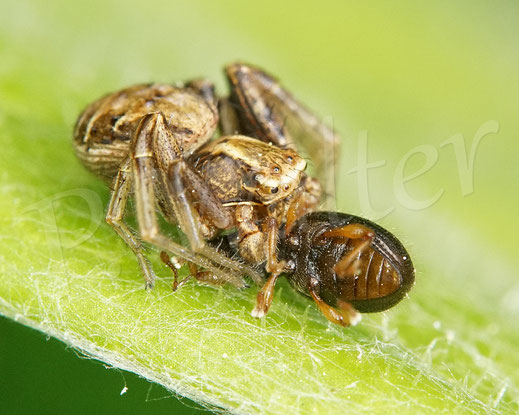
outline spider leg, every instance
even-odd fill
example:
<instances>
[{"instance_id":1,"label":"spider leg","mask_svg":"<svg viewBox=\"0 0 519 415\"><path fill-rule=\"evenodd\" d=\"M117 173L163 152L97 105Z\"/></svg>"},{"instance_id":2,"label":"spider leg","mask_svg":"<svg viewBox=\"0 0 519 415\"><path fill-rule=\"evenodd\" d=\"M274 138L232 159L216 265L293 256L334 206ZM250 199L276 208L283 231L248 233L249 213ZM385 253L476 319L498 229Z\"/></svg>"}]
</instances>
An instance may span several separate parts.
<instances>
[{"instance_id":1,"label":"spider leg","mask_svg":"<svg viewBox=\"0 0 519 415\"><path fill-rule=\"evenodd\" d=\"M127 158L123 163L116 176L110 202L106 216L106 221L125 242L132 250L136 256L145 278L147 289L151 289L154 283L155 275L148 260L144 256L141 245L137 238L127 225L123 221L127 200L131 190L132 178L130 166L130 158Z\"/></svg>"},{"instance_id":2,"label":"spider leg","mask_svg":"<svg viewBox=\"0 0 519 415\"><path fill-rule=\"evenodd\" d=\"M172 204L178 224L187 237L190 243L190 249L174 242L160 232L155 208L156 202L154 179L154 141L160 141L164 159L156 160L162 165L168 161L174 165L180 162L185 163L175 148L167 148L165 143L171 142L166 136L168 131L163 116L157 113L145 115L136 131L136 135L130 150L134 177L134 190L140 234L143 240L186 260L194 263L210 271L223 281L229 282L239 288L246 287L245 283L239 272L243 274L255 274L252 270L248 271L248 267L233 260L222 254L215 249L207 246L200 232L195 209L187 200L185 190L179 193L173 193L168 186L162 186L166 197ZM262 278L256 274L258 280Z\"/></svg>"},{"instance_id":3,"label":"spider leg","mask_svg":"<svg viewBox=\"0 0 519 415\"><path fill-rule=\"evenodd\" d=\"M162 115L154 113L145 116L140 123L130 151L134 178L134 190L140 237L145 241L161 249L206 268L240 288L245 286L243 279L233 271L220 269L208 259L194 253L189 249L175 242L160 232L155 208L156 202L153 177L154 167L152 146L158 123L165 123Z\"/></svg>"},{"instance_id":4,"label":"spider leg","mask_svg":"<svg viewBox=\"0 0 519 415\"><path fill-rule=\"evenodd\" d=\"M228 98L221 98L218 104L220 119L219 118L221 136L231 135L235 135L241 133L238 116L235 109L234 110L233 105Z\"/></svg>"},{"instance_id":5,"label":"spider leg","mask_svg":"<svg viewBox=\"0 0 519 415\"><path fill-rule=\"evenodd\" d=\"M282 260L278 260L276 252L278 240L278 226L275 218L271 217L267 219L267 258L266 271L272 274L258 293L256 306L250 314L254 317L260 318L267 314L272 302L274 294L274 290L276 282L281 273L285 271L286 267L286 262Z\"/></svg>"},{"instance_id":6,"label":"spider leg","mask_svg":"<svg viewBox=\"0 0 519 415\"><path fill-rule=\"evenodd\" d=\"M319 179L322 187L327 210L335 210L335 181L339 151L339 138L330 127L323 122L302 104L298 101L269 74L255 67L240 63L235 63L226 67L226 75L231 88L230 102L235 106L241 125L245 129L240 133L256 137L266 142L271 142L280 147L292 147L299 153L311 159L313 163L311 174Z\"/></svg>"},{"instance_id":7,"label":"spider leg","mask_svg":"<svg viewBox=\"0 0 519 415\"><path fill-rule=\"evenodd\" d=\"M184 159L178 159L171 162L167 191L168 198L172 201L179 225L188 238L191 248L196 253L202 255L215 263L240 273L249 275L257 284L262 281L261 275L248 266L232 259L221 253L215 248L208 245L199 230L199 214L193 206L192 198L196 199L198 210L219 228L224 229L231 227L233 222L232 215L223 206L200 176L188 164ZM224 279L230 279L220 273L215 273L213 268L209 269L217 276Z\"/></svg>"},{"instance_id":8,"label":"spider leg","mask_svg":"<svg viewBox=\"0 0 519 415\"><path fill-rule=\"evenodd\" d=\"M197 265L192 263L187 263L190 271L190 277L194 278L199 282L215 286L221 286L226 281L223 281L219 278L209 271L199 271Z\"/></svg>"}]
</instances>

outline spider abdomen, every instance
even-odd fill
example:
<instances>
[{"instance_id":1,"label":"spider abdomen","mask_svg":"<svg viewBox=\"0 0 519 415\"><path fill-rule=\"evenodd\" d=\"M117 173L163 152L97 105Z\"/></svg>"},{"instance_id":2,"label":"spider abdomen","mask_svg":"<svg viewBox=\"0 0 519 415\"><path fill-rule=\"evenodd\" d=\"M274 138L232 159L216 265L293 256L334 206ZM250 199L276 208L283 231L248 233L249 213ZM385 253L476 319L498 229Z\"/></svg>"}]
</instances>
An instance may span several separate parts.
<instances>
[{"instance_id":1,"label":"spider abdomen","mask_svg":"<svg viewBox=\"0 0 519 415\"><path fill-rule=\"evenodd\" d=\"M74 145L77 156L87 169L107 180L115 176L121 164L128 154L132 140L141 120L149 113L162 113L172 132L177 134L182 143L182 150L186 155L191 153L211 138L217 126L218 115L215 109L197 91L187 87L178 87L167 84L142 84L123 89L100 98L88 106L79 117L74 130Z\"/></svg>"}]
</instances>

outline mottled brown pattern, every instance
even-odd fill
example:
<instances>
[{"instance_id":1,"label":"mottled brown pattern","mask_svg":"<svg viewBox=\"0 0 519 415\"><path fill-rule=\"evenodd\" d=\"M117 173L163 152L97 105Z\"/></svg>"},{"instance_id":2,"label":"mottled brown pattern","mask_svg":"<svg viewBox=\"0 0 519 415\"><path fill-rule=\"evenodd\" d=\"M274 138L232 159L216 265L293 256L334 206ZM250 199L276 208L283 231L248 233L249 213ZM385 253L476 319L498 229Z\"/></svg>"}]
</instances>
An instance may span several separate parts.
<instances>
[{"instance_id":1,"label":"mottled brown pattern","mask_svg":"<svg viewBox=\"0 0 519 415\"><path fill-rule=\"evenodd\" d=\"M323 122L311 111L282 86L276 78L257 67L239 63L229 65L226 69L226 74L231 90L229 99L235 109L240 128L246 134L274 144L283 148L290 147L296 149L301 154L312 159L312 175L318 178L325 195L329 195L330 200L334 198L336 173L335 166L338 158L340 141L338 137L330 126Z\"/></svg>"},{"instance_id":2,"label":"mottled brown pattern","mask_svg":"<svg viewBox=\"0 0 519 415\"><path fill-rule=\"evenodd\" d=\"M224 203L244 201L251 201L267 205L282 202L292 195L300 185L305 175L306 162L293 149L282 149L245 136L228 136L212 142L201 148L192 158L193 165L215 190Z\"/></svg>"},{"instance_id":3,"label":"mottled brown pattern","mask_svg":"<svg viewBox=\"0 0 519 415\"><path fill-rule=\"evenodd\" d=\"M242 287L245 283L241 274L249 274L257 283L262 278L252 267L222 254L207 244L207 240L226 230L237 228L239 250L246 261L254 264L267 261L266 272L282 269L282 264L277 261L275 249L279 227L316 208L320 194L317 180L310 186L304 171L307 163L292 149L284 149L273 145L277 137L262 137L263 141L242 135L244 130L235 126L236 107L219 105L212 83L201 78L182 85L151 84L129 87L100 98L85 109L78 119L74 134L75 149L79 158L90 171L112 183L113 190L106 220L135 253L142 269L148 287L152 287L155 276L149 263L143 254L140 239L211 271L221 280ZM165 220L178 225L189 240L189 249L161 233L157 216L157 204ZM129 196L134 197L139 233L132 231L123 221ZM223 131L235 131L235 135L225 137L202 148L215 134L219 120ZM258 98L256 105L270 107L271 93L277 94L277 87ZM272 117L267 122L276 123L280 120L275 109L270 108ZM283 130L281 123L274 130ZM245 71L247 65L238 65ZM254 83L253 76L247 80Z\"/></svg>"},{"instance_id":4,"label":"mottled brown pattern","mask_svg":"<svg viewBox=\"0 0 519 415\"><path fill-rule=\"evenodd\" d=\"M167 126L179 136L184 154L189 155L213 136L218 122L218 115L215 107L203 98L194 90L165 84L143 84L130 87L105 96L88 106L78 120L74 133L74 140L76 153L85 166L97 175L109 180L115 175L125 157L128 155L131 141L139 123L146 114L153 113L164 113Z\"/></svg>"}]
</instances>

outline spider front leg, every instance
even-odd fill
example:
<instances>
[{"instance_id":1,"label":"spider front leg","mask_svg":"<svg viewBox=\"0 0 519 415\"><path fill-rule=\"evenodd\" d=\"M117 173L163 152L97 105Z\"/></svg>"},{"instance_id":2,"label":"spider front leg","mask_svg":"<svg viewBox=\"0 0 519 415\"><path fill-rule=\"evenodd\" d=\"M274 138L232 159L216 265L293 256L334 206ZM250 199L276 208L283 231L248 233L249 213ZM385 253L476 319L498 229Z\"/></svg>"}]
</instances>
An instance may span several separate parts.
<instances>
[{"instance_id":1,"label":"spider front leg","mask_svg":"<svg viewBox=\"0 0 519 415\"><path fill-rule=\"evenodd\" d=\"M267 314L273 299L275 285L280 274L286 270L287 265L285 261L279 261L277 257L278 229L278 225L275 218L269 217L266 222L267 228L267 258L266 271L272 274L258 293L257 298L257 303L251 314L254 317L260 318Z\"/></svg>"},{"instance_id":2,"label":"spider front leg","mask_svg":"<svg viewBox=\"0 0 519 415\"><path fill-rule=\"evenodd\" d=\"M186 235L193 251L204 256L212 261L225 267L248 275L257 283L262 281L261 275L249 267L226 256L207 244L200 231L200 214L217 228L222 229L229 229L235 224L232 215L222 204L199 174L182 158L172 161L168 175L168 196L175 207L175 211L180 227ZM220 277L222 273L213 273Z\"/></svg>"},{"instance_id":3,"label":"spider front leg","mask_svg":"<svg viewBox=\"0 0 519 415\"><path fill-rule=\"evenodd\" d=\"M143 254L141 245L137 238L127 225L123 222L124 214L128 197L131 192L132 179L130 158L127 158L123 163L116 177L106 218L106 221L126 243L132 250L137 258L146 282L146 289L150 289L153 287L155 276L150 264Z\"/></svg>"},{"instance_id":4,"label":"spider front leg","mask_svg":"<svg viewBox=\"0 0 519 415\"><path fill-rule=\"evenodd\" d=\"M163 115L156 113L145 115L137 128L130 152L131 156L134 179L134 190L140 235L143 240L154 245L160 249L166 251L211 271L224 280L240 288L245 287L242 277L233 270L241 270L240 266L221 254L222 258L220 264L227 268L222 270L212 262L214 256L210 259L199 254L200 250L195 253L191 250L174 242L160 232L156 215L155 176L155 170L153 144L160 134L162 143L169 142L175 145L174 137L170 137ZM168 192L166 196L169 201L173 203L173 207L181 228L190 236L187 227L191 226L192 232L198 232L196 221L189 223L186 219L185 209L179 208L178 200ZM175 155L180 156L173 147L161 149L171 158Z\"/></svg>"}]
</instances>

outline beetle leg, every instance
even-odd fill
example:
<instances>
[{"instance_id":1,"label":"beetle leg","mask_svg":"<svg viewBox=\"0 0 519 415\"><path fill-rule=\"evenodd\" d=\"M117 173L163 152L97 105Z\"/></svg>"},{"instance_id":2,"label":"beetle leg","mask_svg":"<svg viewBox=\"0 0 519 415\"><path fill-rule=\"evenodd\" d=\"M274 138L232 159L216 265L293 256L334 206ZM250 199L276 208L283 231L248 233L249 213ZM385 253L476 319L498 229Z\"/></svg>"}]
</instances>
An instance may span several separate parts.
<instances>
[{"instance_id":1,"label":"beetle leg","mask_svg":"<svg viewBox=\"0 0 519 415\"><path fill-rule=\"evenodd\" d=\"M372 241L371 239L362 242L356 246L353 250L349 252L340 259L334 267L334 271L338 276L342 278L348 275L352 275L358 272L357 270L361 263L360 257L369 247Z\"/></svg>"},{"instance_id":2,"label":"beetle leg","mask_svg":"<svg viewBox=\"0 0 519 415\"><path fill-rule=\"evenodd\" d=\"M235 262L226 257L223 265L229 267L223 271L209 259L194 253L185 247L174 242L160 232L156 214L156 203L153 174L154 169L152 144L158 129L156 125L161 124L159 128L164 129L164 117L160 114L154 113L144 116L136 131L131 150L132 168L134 176L134 189L138 224L141 238L145 241L186 260L193 262L213 272L221 278L240 288L245 286L243 279L235 272L229 268L240 268ZM194 230L198 230L196 221L190 223ZM185 224L179 221L181 229L185 231ZM175 209L176 214L179 209Z\"/></svg>"},{"instance_id":3,"label":"beetle leg","mask_svg":"<svg viewBox=\"0 0 519 415\"><path fill-rule=\"evenodd\" d=\"M212 261L225 267L248 275L257 283L262 282L262 277L255 271L244 264L231 259L206 243L199 230L199 217L198 210L208 217L215 226L221 229L226 229L232 226L233 219L229 212L221 203L202 179L183 159L173 160L168 175L168 184L167 188L168 196L175 207L175 212L180 226L186 235L193 251L204 256ZM193 206L192 197L197 203L197 209ZM191 189L190 197L188 197L189 189ZM222 273L214 273L220 277ZM214 267L209 269L214 272ZM183 182L187 182L188 186Z\"/></svg>"},{"instance_id":4,"label":"beetle leg","mask_svg":"<svg viewBox=\"0 0 519 415\"><path fill-rule=\"evenodd\" d=\"M278 273L271 274L271 275L258 293L257 296L257 303L251 314L253 317L260 318L264 317L267 314L272 302L274 293L274 288L277 280L280 274Z\"/></svg>"},{"instance_id":5,"label":"beetle leg","mask_svg":"<svg viewBox=\"0 0 519 415\"><path fill-rule=\"evenodd\" d=\"M333 307L324 302L317 292L319 283L316 279L312 278L310 281L309 293L317 305L320 310L327 319L332 322L339 325L344 326L356 325L361 319L361 314L357 312L351 304L341 301L338 304L338 308Z\"/></svg>"},{"instance_id":6,"label":"beetle leg","mask_svg":"<svg viewBox=\"0 0 519 415\"><path fill-rule=\"evenodd\" d=\"M354 274L360 262L359 257L368 249L372 242L375 235L374 231L360 224L349 224L343 227L333 229L323 233L320 237L347 239L361 239L363 241L341 258L334 267L335 273L340 277L344 277L348 275Z\"/></svg>"},{"instance_id":7,"label":"beetle leg","mask_svg":"<svg viewBox=\"0 0 519 415\"><path fill-rule=\"evenodd\" d=\"M342 227L329 230L321 234L322 237L329 238L359 239L371 239L375 236L375 232L367 227L360 224L349 224Z\"/></svg>"},{"instance_id":8,"label":"beetle leg","mask_svg":"<svg viewBox=\"0 0 519 415\"><path fill-rule=\"evenodd\" d=\"M152 289L155 278L155 275L150 264L142 252L142 246L134 234L127 225L123 221L127 201L128 197L131 192L131 183L132 183L130 158L127 158L122 165L118 172L114 182L114 187L106 216L106 221L126 243L132 250L136 256L145 278L147 289Z\"/></svg>"}]
</instances>

